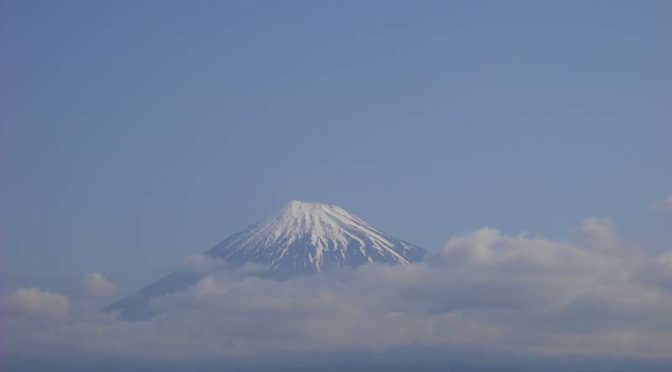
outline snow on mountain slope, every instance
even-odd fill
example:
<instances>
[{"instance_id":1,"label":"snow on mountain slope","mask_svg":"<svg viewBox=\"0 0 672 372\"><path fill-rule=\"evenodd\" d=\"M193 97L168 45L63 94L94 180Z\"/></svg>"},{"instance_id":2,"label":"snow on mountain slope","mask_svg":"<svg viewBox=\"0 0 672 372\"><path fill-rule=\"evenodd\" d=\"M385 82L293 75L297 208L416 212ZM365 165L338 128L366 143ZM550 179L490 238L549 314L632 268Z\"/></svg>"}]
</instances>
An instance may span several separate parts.
<instances>
[{"instance_id":1,"label":"snow on mountain slope","mask_svg":"<svg viewBox=\"0 0 672 372\"><path fill-rule=\"evenodd\" d=\"M325 270L348 266L356 266L369 262L381 262L397 264L404 264L421 259L424 254L424 249L390 236L375 228L362 219L351 214L339 207L330 205L292 201L280 212L227 239L206 253L233 263L253 262L267 265L271 271L290 274L302 274L319 272Z\"/></svg>"},{"instance_id":2,"label":"snow on mountain slope","mask_svg":"<svg viewBox=\"0 0 672 372\"><path fill-rule=\"evenodd\" d=\"M284 279L299 275L306 275L369 263L406 264L422 259L425 253L424 249L393 237L377 229L358 217L337 206L315 203L308 203L294 200L289 203L279 212L270 216L240 232L233 235L205 253L205 256L219 259L231 268L249 263L258 264L267 268L266 277ZM150 316L149 299L188 288L202 278L203 274L188 272L174 272L143 288L136 293L108 306L108 311L119 311L121 317L129 319L140 319Z\"/></svg>"}]
</instances>

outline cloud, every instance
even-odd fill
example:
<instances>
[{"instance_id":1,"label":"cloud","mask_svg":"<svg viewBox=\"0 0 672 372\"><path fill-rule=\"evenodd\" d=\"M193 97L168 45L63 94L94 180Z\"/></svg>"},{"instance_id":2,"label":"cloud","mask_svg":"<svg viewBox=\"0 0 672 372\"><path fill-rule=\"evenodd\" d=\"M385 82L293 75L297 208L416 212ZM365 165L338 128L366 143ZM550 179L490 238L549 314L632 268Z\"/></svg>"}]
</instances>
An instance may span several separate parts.
<instances>
[{"instance_id":1,"label":"cloud","mask_svg":"<svg viewBox=\"0 0 672 372\"><path fill-rule=\"evenodd\" d=\"M422 262L405 266L367 265L354 269L281 281L267 280L251 271L237 272L220 266L190 289L151 300L151 306L156 315L151 320L131 322L117 320L106 314L75 306L75 315L47 327L39 327L9 318L8 349L10 353L24 355L32 353L164 360L190 360L250 358L297 358L308 355L332 355L339 358L348 353L396 354L405 348L431 350L434 356L458 353L477 354L485 350L494 355L613 357L669 361L672 354L672 260L669 253L657 256L631 253L632 246L621 241L610 220L593 218L582 223L577 241L561 241L523 234L509 235L495 229L485 228L466 235L456 236ZM31 294L18 297L44 297L45 292L30 288Z\"/></svg>"},{"instance_id":2,"label":"cloud","mask_svg":"<svg viewBox=\"0 0 672 372\"><path fill-rule=\"evenodd\" d=\"M588 247L599 248L613 249L620 246L621 240L616 231L610 218L589 217L583 221L579 228L580 236L582 240Z\"/></svg>"},{"instance_id":3,"label":"cloud","mask_svg":"<svg viewBox=\"0 0 672 372\"><path fill-rule=\"evenodd\" d=\"M660 212L672 212L672 194L668 195L663 199L653 203L653 209Z\"/></svg>"},{"instance_id":4,"label":"cloud","mask_svg":"<svg viewBox=\"0 0 672 372\"><path fill-rule=\"evenodd\" d=\"M179 270L184 272L202 274L208 273L220 268L224 265L224 261L220 260L220 259L202 254L187 256L183 261L181 266Z\"/></svg>"},{"instance_id":5,"label":"cloud","mask_svg":"<svg viewBox=\"0 0 672 372\"><path fill-rule=\"evenodd\" d=\"M113 294L118 289L115 283L111 281L101 274L96 272L87 273L82 280L82 286L86 297L94 298L105 297Z\"/></svg>"},{"instance_id":6,"label":"cloud","mask_svg":"<svg viewBox=\"0 0 672 372\"><path fill-rule=\"evenodd\" d=\"M240 266L235 270L229 270L230 267L225 260L219 258L201 254L188 256L182 260L181 264L176 270L181 273L204 275L205 274L219 273L219 275L227 274L237 277L243 277L251 275L256 275L264 273L268 269L260 265L251 263Z\"/></svg>"},{"instance_id":7,"label":"cloud","mask_svg":"<svg viewBox=\"0 0 672 372\"><path fill-rule=\"evenodd\" d=\"M10 314L20 317L31 317L52 320L62 319L66 317L70 306L68 298L63 295L42 290L38 288L20 288L0 299L0 304L3 309Z\"/></svg>"}]
</instances>

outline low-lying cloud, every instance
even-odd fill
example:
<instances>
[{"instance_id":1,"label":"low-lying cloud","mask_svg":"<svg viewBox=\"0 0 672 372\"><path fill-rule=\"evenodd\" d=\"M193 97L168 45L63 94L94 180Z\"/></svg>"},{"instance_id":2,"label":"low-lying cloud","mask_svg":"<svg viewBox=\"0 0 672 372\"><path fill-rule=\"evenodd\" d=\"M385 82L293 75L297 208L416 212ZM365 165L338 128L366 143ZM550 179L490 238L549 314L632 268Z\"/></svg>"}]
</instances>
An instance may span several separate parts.
<instances>
[{"instance_id":1,"label":"low-lying cloud","mask_svg":"<svg viewBox=\"0 0 672 372\"><path fill-rule=\"evenodd\" d=\"M150 303L156 314L151 320L132 322L119 320L92 307L89 303L36 289L19 289L2 299L7 354L136 358L163 360L186 360L289 356L353 352L380 353L407 348L476 352L482 350L503 355L619 357L664 361L672 356L672 254L652 255L620 239L609 219L586 219L573 241L559 241L524 234L512 236L488 227L463 236L455 236L423 262L404 266L368 265L353 269L283 281L268 280L253 274L257 271L231 272L199 257L186 262L190 270L216 270L186 291L157 298ZM38 316L41 322L25 321Z\"/></svg>"}]
</instances>

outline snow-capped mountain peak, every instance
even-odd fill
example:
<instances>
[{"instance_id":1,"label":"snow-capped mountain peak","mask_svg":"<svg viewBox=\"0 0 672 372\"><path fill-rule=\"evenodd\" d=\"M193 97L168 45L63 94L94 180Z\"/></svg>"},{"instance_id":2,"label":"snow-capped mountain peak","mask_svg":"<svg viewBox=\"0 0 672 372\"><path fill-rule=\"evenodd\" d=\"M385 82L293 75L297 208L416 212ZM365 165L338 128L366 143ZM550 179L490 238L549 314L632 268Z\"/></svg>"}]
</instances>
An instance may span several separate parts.
<instances>
[{"instance_id":1,"label":"snow-capped mountain peak","mask_svg":"<svg viewBox=\"0 0 672 372\"><path fill-rule=\"evenodd\" d=\"M273 271L285 271L318 272L324 269L358 265L369 262L381 262L407 264L422 257L424 250L411 244L396 239L375 228L362 219L337 206L318 203L311 203L293 200L278 212L266 218L242 232L233 236L211 250L208 254L225 259L238 261L244 257L246 261L264 262Z\"/></svg>"},{"instance_id":2,"label":"snow-capped mountain peak","mask_svg":"<svg viewBox=\"0 0 672 372\"><path fill-rule=\"evenodd\" d=\"M227 266L234 267L250 263L261 265L267 268L265 275L269 278L281 279L370 263L407 264L421 259L425 253L424 249L393 237L372 226L362 219L337 206L293 200L278 212L231 236L204 254L209 257L222 260ZM141 289L136 293L108 306L108 311L118 311L121 317L127 319L143 319L152 316L150 299L185 289L202 279L205 274L192 272L176 271Z\"/></svg>"}]
</instances>

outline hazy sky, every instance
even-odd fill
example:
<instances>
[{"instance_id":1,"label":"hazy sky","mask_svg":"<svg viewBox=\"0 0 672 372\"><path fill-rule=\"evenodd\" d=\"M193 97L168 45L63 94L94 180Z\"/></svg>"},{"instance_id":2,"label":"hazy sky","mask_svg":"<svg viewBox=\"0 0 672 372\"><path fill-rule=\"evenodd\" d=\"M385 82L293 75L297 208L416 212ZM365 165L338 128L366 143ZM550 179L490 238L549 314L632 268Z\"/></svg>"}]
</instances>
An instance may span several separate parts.
<instances>
[{"instance_id":1,"label":"hazy sky","mask_svg":"<svg viewBox=\"0 0 672 372\"><path fill-rule=\"evenodd\" d=\"M489 225L512 234L527 231L553 237L564 236L588 216L611 217L625 234L649 242L653 250L672 245L671 218L650 208L672 192L672 42L671 2L667 1L458 2L436 1L269 2L81 1L4 1L0 4L1 240L5 286L34 285L56 289L89 272L98 271L120 283L122 294L155 279L187 255L202 252L294 198L337 204L397 236L430 249L439 249L451 236Z\"/></svg>"}]
</instances>

